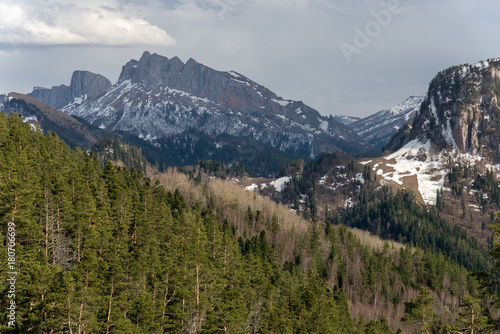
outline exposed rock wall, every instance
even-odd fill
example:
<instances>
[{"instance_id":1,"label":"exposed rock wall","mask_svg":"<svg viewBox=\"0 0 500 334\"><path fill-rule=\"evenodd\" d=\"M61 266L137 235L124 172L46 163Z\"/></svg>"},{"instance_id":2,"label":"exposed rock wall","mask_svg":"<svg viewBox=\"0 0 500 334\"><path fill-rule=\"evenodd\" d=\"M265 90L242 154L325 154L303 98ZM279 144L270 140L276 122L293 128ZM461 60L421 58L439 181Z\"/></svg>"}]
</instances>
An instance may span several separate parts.
<instances>
[{"instance_id":1,"label":"exposed rock wall","mask_svg":"<svg viewBox=\"0 0 500 334\"><path fill-rule=\"evenodd\" d=\"M489 60L473 65L465 65L455 66L441 72L431 81L426 99L422 103L420 110L415 118L410 132L398 132L384 148L389 151L395 151L411 140L418 139L422 142L430 140L434 147L440 150L457 150L462 153L469 153L475 155L480 155L493 163L500 163L500 107L498 103L498 97L500 93L500 60Z\"/></svg>"},{"instance_id":2,"label":"exposed rock wall","mask_svg":"<svg viewBox=\"0 0 500 334\"><path fill-rule=\"evenodd\" d=\"M111 86L111 82L106 78L100 74L96 74L86 71L75 71L72 76L70 86L63 85L55 86L51 88L35 87L33 91L29 95L55 108L60 109L71 103L75 102L76 99L80 99L80 104L83 99L92 99L106 92Z\"/></svg>"}]
</instances>

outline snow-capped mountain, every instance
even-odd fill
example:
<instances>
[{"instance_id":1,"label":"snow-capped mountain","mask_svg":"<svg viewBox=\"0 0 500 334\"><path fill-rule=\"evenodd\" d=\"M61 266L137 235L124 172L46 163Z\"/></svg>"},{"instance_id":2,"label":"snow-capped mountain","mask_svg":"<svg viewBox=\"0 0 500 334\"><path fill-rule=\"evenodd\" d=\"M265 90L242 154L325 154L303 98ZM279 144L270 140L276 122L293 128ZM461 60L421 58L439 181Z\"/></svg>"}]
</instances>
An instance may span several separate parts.
<instances>
[{"instance_id":1,"label":"snow-capped mountain","mask_svg":"<svg viewBox=\"0 0 500 334\"><path fill-rule=\"evenodd\" d=\"M386 180L403 187L414 187L426 203L435 203L437 191L444 187L447 174L453 166L459 163L463 166L473 165L479 170L498 168L500 161L500 132L496 129L500 123L500 106L498 102L500 95L500 59L494 59L471 65L462 65L449 68L441 72L430 82L428 91L413 122L402 128L394 135L384 149L392 153L382 158L366 161L376 173Z\"/></svg>"},{"instance_id":2,"label":"snow-capped mountain","mask_svg":"<svg viewBox=\"0 0 500 334\"><path fill-rule=\"evenodd\" d=\"M349 124L348 125L362 137L366 139L370 143L380 152L383 146L387 143L394 133L406 123L412 120L420 108L421 103L425 99L426 94L419 96L411 96L401 103L388 110L382 110L372 115Z\"/></svg>"},{"instance_id":3,"label":"snow-capped mountain","mask_svg":"<svg viewBox=\"0 0 500 334\"><path fill-rule=\"evenodd\" d=\"M362 119L359 117L347 115L336 115L332 117L337 121L345 125L349 125Z\"/></svg>"},{"instance_id":4,"label":"snow-capped mountain","mask_svg":"<svg viewBox=\"0 0 500 334\"><path fill-rule=\"evenodd\" d=\"M319 112L299 101L287 100L280 97L268 89L236 72L223 72L212 69L191 59L184 63L176 57L170 59L156 54L145 52L139 60L131 60L123 67L118 81L103 93L97 91L92 97L83 90L80 96L71 95L72 99L61 109L68 114L78 116L104 129L112 131L124 131L151 141L176 135L192 129L211 135L226 133L234 136L251 138L289 152L294 152L314 156L322 152L331 152L339 149L348 152L361 152L366 150L367 143L347 126L336 121L331 117L321 116ZM35 89L31 96L40 96ZM43 102L48 100L41 95Z\"/></svg>"}]
</instances>

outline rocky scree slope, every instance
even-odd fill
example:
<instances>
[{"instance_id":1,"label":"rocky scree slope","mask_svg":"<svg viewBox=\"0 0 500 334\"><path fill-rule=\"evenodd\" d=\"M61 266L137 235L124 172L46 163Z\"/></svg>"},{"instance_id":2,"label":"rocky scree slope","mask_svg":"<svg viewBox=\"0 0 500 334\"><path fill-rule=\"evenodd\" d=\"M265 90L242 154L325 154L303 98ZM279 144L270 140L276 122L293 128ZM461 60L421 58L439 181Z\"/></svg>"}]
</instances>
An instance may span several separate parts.
<instances>
[{"instance_id":1,"label":"rocky scree slope","mask_svg":"<svg viewBox=\"0 0 500 334\"><path fill-rule=\"evenodd\" d=\"M68 114L78 116L104 129L112 131L125 131L153 142L158 139L174 136L192 129L211 135L226 133L234 136L251 138L288 152L299 153L314 157L320 153L340 150L352 153L364 152L368 144L351 129L329 117L322 116L317 111L300 101L285 100L266 88L236 72L223 72L212 69L191 59L184 63L177 57L169 59L159 55L145 52L139 60L130 60L123 68L117 83L108 88L103 94L99 89L90 94L83 90L82 94L87 94L87 99L71 95L70 101L61 108ZM59 93L50 93L36 89L31 95L46 101ZM58 97L56 102L63 99Z\"/></svg>"}]
</instances>

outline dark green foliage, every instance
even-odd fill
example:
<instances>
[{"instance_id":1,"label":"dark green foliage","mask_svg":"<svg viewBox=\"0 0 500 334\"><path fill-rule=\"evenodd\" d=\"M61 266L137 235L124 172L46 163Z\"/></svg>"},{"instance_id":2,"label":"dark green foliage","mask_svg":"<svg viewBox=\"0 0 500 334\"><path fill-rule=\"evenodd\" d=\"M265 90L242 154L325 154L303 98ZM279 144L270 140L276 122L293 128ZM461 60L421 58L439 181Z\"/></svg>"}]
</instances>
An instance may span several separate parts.
<instances>
[{"instance_id":1,"label":"dark green foliage","mask_svg":"<svg viewBox=\"0 0 500 334\"><path fill-rule=\"evenodd\" d=\"M472 271L479 270L485 270L490 266L487 251L480 250L475 239L467 237L466 233L457 227L452 228L440 217L437 208L433 207L429 210L419 204L411 191L403 190L394 194L387 189L382 198L374 201L366 202L361 201L357 207L348 208L344 220L347 225L367 230L385 239L390 239L406 243L410 242L423 249L438 253Z\"/></svg>"},{"instance_id":2,"label":"dark green foliage","mask_svg":"<svg viewBox=\"0 0 500 334\"><path fill-rule=\"evenodd\" d=\"M388 323L386 318L382 318L374 322L373 320L366 324L364 331L365 334L393 334L393 332Z\"/></svg>"},{"instance_id":3,"label":"dark green foliage","mask_svg":"<svg viewBox=\"0 0 500 334\"><path fill-rule=\"evenodd\" d=\"M236 162L228 167L224 162L220 162L212 160L201 160L196 163L195 168L198 169L202 169L206 174L210 176L214 176L221 179L225 179L231 177L245 177L245 168L244 164Z\"/></svg>"},{"instance_id":4,"label":"dark green foliage","mask_svg":"<svg viewBox=\"0 0 500 334\"><path fill-rule=\"evenodd\" d=\"M434 299L430 295L430 291L424 288L420 288L420 291L417 299L405 302L405 315L401 320L410 323L416 327L420 332L429 334L433 332L433 328L435 328L437 324L437 319L434 313L433 309L433 305Z\"/></svg>"},{"instance_id":5,"label":"dark green foliage","mask_svg":"<svg viewBox=\"0 0 500 334\"><path fill-rule=\"evenodd\" d=\"M106 134L101 138L99 142L92 146L91 150L99 159L105 165L108 160L121 162L129 169L141 170L145 173L147 164L146 158L143 154L141 149L134 146L123 144L116 135Z\"/></svg>"},{"instance_id":6,"label":"dark green foliage","mask_svg":"<svg viewBox=\"0 0 500 334\"><path fill-rule=\"evenodd\" d=\"M493 170L487 170L486 173L480 173L476 168L472 168L469 166L463 166L459 164L452 167L448 175L448 182L454 196L459 197L463 196L464 189L469 185L472 179L472 189L476 191L477 203L485 209L488 205L494 208L498 208L500 205L500 187Z\"/></svg>"},{"instance_id":7,"label":"dark green foliage","mask_svg":"<svg viewBox=\"0 0 500 334\"><path fill-rule=\"evenodd\" d=\"M327 228L327 236L331 244L326 265L337 267L336 278L339 286L347 288L351 291L351 297L354 293L362 300L364 305L372 305L376 300L387 308L403 303L402 296L410 288L416 289L424 285L434 291L440 291L451 295L458 296L474 286L475 281L464 268L444 259L443 255L437 256L429 252L425 252L419 249L413 249L408 246L397 250L386 242L382 249L371 249L366 246L361 245L354 234L342 225L337 228ZM317 272L322 272L320 267ZM356 265L358 261L362 263Z\"/></svg>"},{"instance_id":8,"label":"dark green foliage","mask_svg":"<svg viewBox=\"0 0 500 334\"><path fill-rule=\"evenodd\" d=\"M478 298L470 296L466 296L460 305L461 310L454 326L446 326L447 330L452 333L474 333L481 334L492 333L491 322L491 314L489 317L481 307L481 300Z\"/></svg>"},{"instance_id":9,"label":"dark green foliage","mask_svg":"<svg viewBox=\"0 0 500 334\"><path fill-rule=\"evenodd\" d=\"M258 332L265 333L290 332L353 333L345 291L336 287L329 289L325 278L313 270L306 274L300 270L282 271L265 231L245 240L236 241L235 231L227 220L222 220L212 208L197 204L189 207L179 190L169 194L158 182L153 184L140 171L114 167L109 161L103 168L95 155L76 149L72 151L56 137L35 132L17 116L0 115L0 235L5 238L8 222L14 223L16 230L17 269L16 314L17 333L183 333ZM0 246L1 255L0 288L0 317L6 320L7 304L5 246L3 242ZM248 209L248 222L260 219L260 212ZM313 234L310 247L317 249L318 245ZM3 321L0 330L8 332Z\"/></svg>"},{"instance_id":10,"label":"dark green foliage","mask_svg":"<svg viewBox=\"0 0 500 334\"><path fill-rule=\"evenodd\" d=\"M492 240L492 249L489 251L494 260L494 266L487 272L477 273L481 281L483 289L483 295L473 295L467 298L461 303L465 310L457 320L458 324L458 327L471 327L470 316L471 311L480 311L490 301L497 309L500 304L500 244L499 240L500 234L500 210L497 214L496 222L490 226L494 233L494 240ZM488 307L485 307L482 311L480 315L477 328L480 329L479 333L489 333L488 329L497 331L500 330L500 317L493 317Z\"/></svg>"},{"instance_id":11,"label":"dark green foliage","mask_svg":"<svg viewBox=\"0 0 500 334\"><path fill-rule=\"evenodd\" d=\"M151 164L159 166L193 166L201 160L209 160L224 163L228 166L238 163L252 177L258 176L273 177L283 164L301 158L306 159L303 154L285 152L266 144L261 143L251 138L241 138L232 136L228 134L220 134L216 136L212 136L193 130L189 130L181 134L168 138L162 138L152 143L126 133L119 133L122 142L138 147L146 157Z\"/></svg>"}]
</instances>

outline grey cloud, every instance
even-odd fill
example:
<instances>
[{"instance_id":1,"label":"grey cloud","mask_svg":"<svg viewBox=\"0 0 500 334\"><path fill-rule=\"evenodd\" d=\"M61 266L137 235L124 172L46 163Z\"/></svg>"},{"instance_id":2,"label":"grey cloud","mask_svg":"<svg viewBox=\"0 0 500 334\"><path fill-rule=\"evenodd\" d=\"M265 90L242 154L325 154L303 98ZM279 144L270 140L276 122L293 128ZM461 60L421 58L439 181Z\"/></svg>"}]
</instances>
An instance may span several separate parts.
<instances>
[{"instance_id":1,"label":"grey cloud","mask_svg":"<svg viewBox=\"0 0 500 334\"><path fill-rule=\"evenodd\" d=\"M72 69L96 69L109 74L111 81L116 78L123 64L129 59L139 57L145 49L170 57L178 56L184 61L193 58L211 67L222 70L235 70L266 86L285 98L302 100L324 114L347 114L365 116L390 107L410 96L424 93L430 80L439 71L449 66L500 56L500 24L493 13L499 13L500 4L493 0L474 2L463 0L437 2L428 0L400 0L402 12L391 14L390 22L380 21L372 14L387 10L391 0L372 1L308 0L190 0L186 1L168 0L122 0L108 4L138 17L175 37L177 46L147 46L131 45L116 47L79 47L79 52L70 47L20 51L20 58L0 52L0 72L3 76L0 91L8 91L10 82L27 91L41 78L34 69L21 76L12 74L43 60L45 81L53 77L52 84L62 84L54 78L70 77ZM360 47L355 45L356 27L364 33L367 26L372 29L369 43ZM360 51L352 55L352 61L348 63L340 47L342 42L356 46ZM6 70L5 60L11 63Z\"/></svg>"}]
</instances>

